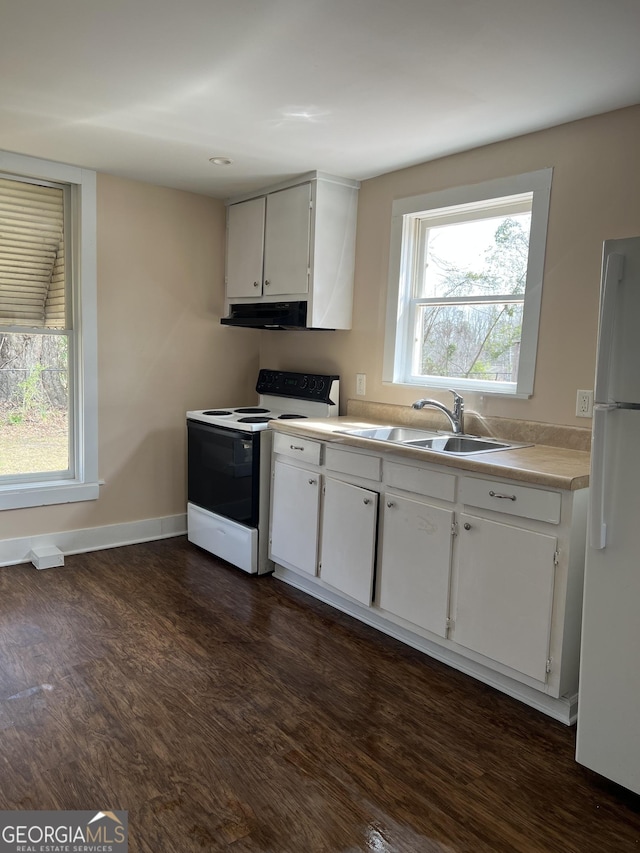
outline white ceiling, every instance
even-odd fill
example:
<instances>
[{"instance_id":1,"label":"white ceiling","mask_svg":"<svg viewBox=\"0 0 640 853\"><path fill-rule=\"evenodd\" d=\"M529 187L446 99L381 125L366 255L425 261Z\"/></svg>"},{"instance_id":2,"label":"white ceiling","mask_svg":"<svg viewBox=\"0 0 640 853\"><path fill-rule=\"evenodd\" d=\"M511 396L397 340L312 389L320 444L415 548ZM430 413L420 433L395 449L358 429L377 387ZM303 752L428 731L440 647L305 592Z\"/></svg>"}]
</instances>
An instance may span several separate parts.
<instances>
[{"instance_id":1,"label":"white ceiling","mask_svg":"<svg viewBox=\"0 0 640 853\"><path fill-rule=\"evenodd\" d=\"M640 0L55 0L0 0L0 148L223 198L315 169L361 179L458 151L640 102ZM217 154L233 158L232 166L215 167L208 160Z\"/></svg>"}]
</instances>

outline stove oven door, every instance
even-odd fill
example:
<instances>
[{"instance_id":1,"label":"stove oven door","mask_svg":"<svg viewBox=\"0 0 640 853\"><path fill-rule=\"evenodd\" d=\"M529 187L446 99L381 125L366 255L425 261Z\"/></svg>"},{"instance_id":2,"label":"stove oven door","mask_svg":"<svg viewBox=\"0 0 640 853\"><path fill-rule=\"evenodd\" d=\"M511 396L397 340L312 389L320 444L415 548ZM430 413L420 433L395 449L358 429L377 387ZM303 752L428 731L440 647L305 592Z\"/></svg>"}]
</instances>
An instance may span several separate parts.
<instances>
[{"instance_id":1,"label":"stove oven door","mask_svg":"<svg viewBox=\"0 0 640 853\"><path fill-rule=\"evenodd\" d=\"M214 426L188 419L188 501L209 511L251 527L257 527L258 523L260 432L246 432Z\"/></svg>"}]
</instances>

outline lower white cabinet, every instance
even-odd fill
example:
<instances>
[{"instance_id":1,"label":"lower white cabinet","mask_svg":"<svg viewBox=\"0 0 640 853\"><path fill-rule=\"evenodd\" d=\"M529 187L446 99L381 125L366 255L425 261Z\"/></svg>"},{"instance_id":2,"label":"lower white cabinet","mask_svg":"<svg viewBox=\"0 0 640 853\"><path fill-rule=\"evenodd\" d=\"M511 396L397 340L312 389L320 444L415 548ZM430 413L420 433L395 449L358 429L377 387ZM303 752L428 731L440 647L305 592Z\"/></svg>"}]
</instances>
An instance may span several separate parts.
<instances>
[{"instance_id":1,"label":"lower white cabinet","mask_svg":"<svg viewBox=\"0 0 640 853\"><path fill-rule=\"evenodd\" d=\"M378 604L383 609L442 637L446 636L448 615L454 511L433 506L425 502L387 493L384 498L379 561Z\"/></svg>"},{"instance_id":2,"label":"lower white cabinet","mask_svg":"<svg viewBox=\"0 0 640 853\"><path fill-rule=\"evenodd\" d=\"M320 474L276 459L273 469L273 475L270 528L270 558L276 562L283 562L295 566L298 570L312 575L316 575L317 567L318 537L318 524L320 500Z\"/></svg>"},{"instance_id":3,"label":"lower white cabinet","mask_svg":"<svg viewBox=\"0 0 640 853\"><path fill-rule=\"evenodd\" d=\"M514 483L505 478L487 479L427 462L416 464L394 454L379 454L277 433L274 445L270 541L270 554L277 576L317 597L567 723L576 720L582 588L588 490L568 491Z\"/></svg>"},{"instance_id":4,"label":"lower white cabinet","mask_svg":"<svg viewBox=\"0 0 640 853\"><path fill-rule=\"evenodd\" d=\"M455 626L451 637L455 642L541 682L545 682L551 663L549 657L557 539L541 533L467 514L460 514L459 525Z\"/></svg>"},{"instance_id":5,"label":"lower white cabinet","mask_svg":"<svg viewBox=\"0 0 640 853\"><path fill-rule=\"evenodd\" d=\"M335 479L326 476L324 486L321 537L320 577L322 581L363 604L370 605L372 598L376 537L378 496L376 492Z\"/></svg>"}]
</instances>

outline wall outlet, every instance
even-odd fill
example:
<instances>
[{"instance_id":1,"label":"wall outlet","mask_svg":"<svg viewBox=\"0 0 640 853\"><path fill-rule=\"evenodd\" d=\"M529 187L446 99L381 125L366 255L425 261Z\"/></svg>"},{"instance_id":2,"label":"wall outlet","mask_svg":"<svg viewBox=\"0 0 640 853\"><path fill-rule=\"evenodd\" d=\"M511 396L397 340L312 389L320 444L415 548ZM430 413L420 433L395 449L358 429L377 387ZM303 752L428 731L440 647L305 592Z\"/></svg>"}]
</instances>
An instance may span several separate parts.
<instances>
[{"instance_id":1,"label":"wall outlet","mask_svg":"<svg viewBox=\"0 0 640 853\"><path fill-rule=\"evenodd\" d=\"M592 417L593 413L593 391L589 390L577 390L576 407L576 417Z\"/></svg>"},{"instance_id":2,"label":"wall outlet","mask_svg":"<svg viewBox=\"0 0 640 853\"><path fill-rule=\"evenodd\" d=\"M364 396L366 393L366 375L360 373L356 375L356 395Z\"/></svg>"}]
</instances>

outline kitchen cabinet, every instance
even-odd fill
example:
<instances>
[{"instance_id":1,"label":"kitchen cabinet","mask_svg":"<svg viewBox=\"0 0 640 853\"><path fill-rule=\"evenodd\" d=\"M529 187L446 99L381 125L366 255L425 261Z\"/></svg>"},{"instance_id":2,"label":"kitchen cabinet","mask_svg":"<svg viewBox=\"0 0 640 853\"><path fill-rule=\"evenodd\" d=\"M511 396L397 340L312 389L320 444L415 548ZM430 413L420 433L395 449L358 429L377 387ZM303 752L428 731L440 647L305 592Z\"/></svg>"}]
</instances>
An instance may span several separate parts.
<instances>
[{"instance_id":1,"label":"kitchen cabinet","mask_svg":"<svg viewBox=\"0 0 640 853\"><path fill-rule=\"evenodd\" d=\"M305 184L269 194L266 199L267 206L266 215L264 253L264 293L295 296L306 295L309 289L310 265L311 184Z\"/></svg>"},{"instance_id":2,"label":"kitchen cabinet","mask_svg":"<svg viewBox=\"0 0 640 853\"><path fill-rule=\"evenodd\" d=\"M270 535L270 559L294 565L300 571L315 576L317 568L318 523L320 500L320 476L312 471L277 460L273 466Z\"/></svg>"},{"instance_id":3,"label":"kitchen cabinet","mask_svg":"<svg viewBox=\"0 0 640 853\"><path fill-rule=\"evenodd\" d=\"M422 500L412 499L389 492L384 496L380 555L378 605L383 609L442 637L446 636L447 629L454 515L452 510L430 505Z\"/></svg>"},{"instance_id":4,"label":"kitchen cabinet","mask_svg":"<svg viewBox=\"0 0 640 853\"><path fill-rule=\"evenodd\" d=\"M227 257L227 295L231 298L250 297L254 299L266 295L284 295L295 296L307 294L309 281L310 226L311 187L308 183L229 206L228 213Z\"/></svg>"},{"instance_id":5,"label":"kitchen cabinet","mask_svg":"<svg viewBox=\"0 0 640 853\"><path fill-rule=\"evenodd\" d=\"M229 206L227 213L227 233L226 266L227 295L233 299L245 297L257 298L263 294L263 264L266 199L262 197Z\"/></svg>"},{"instance_id":6,"label":"kitchen cabinet","mask_svg":"<svg viewBox=\"0 0 640 853\"><path fill-rule=\"evenodd\" d=\"M258 302L301 302L306 306L307 328L348 329L351 325L358 182L313 172L292 181L268 188L260 192L229 200L227 208L226 288L227 307Z\"/></svg>"},{"instance_id":7,"label":"kitchen cabinet","mask_svg":"<svg viewBox=\"0 0 640 853\"><path fill-rule=\"evenodd\" d=\"M573 491L525 485L503 478L488 479L447 466L405 458L395 450L377 452L299 437L276 432L274 443L274 489L272 501L272 558L275 563L275 576L438 659L494 686L567 724L576 716L587 489ZM324 486L309 504L303 494L312 479Z\"/></svg>"},{"instance_id":8,"label":"kitchen cabinet","mask_svg":"<svg viewBox=\"0 0 640 853\"><path fill-rule=\"evenodd\" d=\"M462 645L543 683L551 664L549 656L557 542L553 536L464 513L459 518L459 537L456 606L452 639Z\"/></svg>"},{"instance_id":9,"label":"kitchen cabinet","mask_svg":"<svg viewBox=\"0 0 640 853\"><path fill-rule=\"evenodd\" d=\"M334 588L366 605L371 604L374 570L378 497L376 492L326 476L323 491L320 579Z\"/></svg>"}]
</instances>

